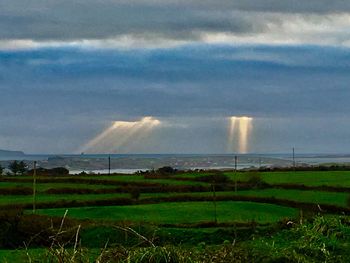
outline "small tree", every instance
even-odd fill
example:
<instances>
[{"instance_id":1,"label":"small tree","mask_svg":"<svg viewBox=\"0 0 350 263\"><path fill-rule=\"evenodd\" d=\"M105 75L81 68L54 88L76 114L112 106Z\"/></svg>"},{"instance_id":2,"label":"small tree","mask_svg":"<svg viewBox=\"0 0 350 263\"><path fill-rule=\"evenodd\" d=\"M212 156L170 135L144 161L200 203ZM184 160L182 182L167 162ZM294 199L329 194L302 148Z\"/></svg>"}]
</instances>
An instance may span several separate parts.
<instances>
[{"instance_id":1,"label":"small tree","mask_svg":"<svg viewBox=\"0 0 350 263\"><path fill-rule=\"evenodd\" d=\"M169 175L174 174L178 171L177 170L169 166L165 166L163 167L162 167L158 169L157 170L156 172L163 175Z\"/></svg>"},{"instance_id":2,"label":"small tree","mask_svg":"<svg viewBox=\"0 0 350 263\"><path fill-rule=\"evenodd\" d=\"M219 171L214 171L214 173L212 174L199 177L196 178L197 181L206 182L216 184L225 184L230 182L230 180L223 172Z\"/></svg>"},{"instance_id":3,"label":"small tree","mask_svg":"<svg viewBox=\"0 0 350 263\"><path fill-rule=\"evenodd\" d=\"M255 171L250 171L252 172L247 173L248 180L246 181L253 187L258 188L266 184L262 178L261 174L260 173Z\"/></svg>"},{"instance_id":4,"label":"small tree","mask_svg":"<svg viewBox=\"0 0 350 263\"><path fill-rule=\"evenodd\" d=\"M18 175L17 174L19 171L19 163L15 160L16 161L11 162L8 167L14 175Z\"/></svg>"},{"instance_id":5,"label":"small tree","mask_svg":"<svg viewBox=\"0 0 350 263\"><path fill-rule=\"evenodd\" d=\"M23 161L19 162L15 160L11 163L10 163L8 167L12 172L15 175L19 174L23 175L27 170L27 164Z\"/></svg>"},{"instance_id":6,"label":"small tree","mask_svg":"<svg viewBox=\"0 0 350 263\"><path fill-rule=\"evenodd\" d=\"M18 170L21 175L24 175L26 173L28 168L27 164L23 161L19 162L18 166Z\"/></svg>"},{"instance_id":7,"label":"small tree","mask_svg":"<svg viewBox=\"0 0 350 263\"><path fill-rule=\"evenodd\" d=\"M3 173L4 168L0 165L0 177Z\"/></svg>"}]
</instances>

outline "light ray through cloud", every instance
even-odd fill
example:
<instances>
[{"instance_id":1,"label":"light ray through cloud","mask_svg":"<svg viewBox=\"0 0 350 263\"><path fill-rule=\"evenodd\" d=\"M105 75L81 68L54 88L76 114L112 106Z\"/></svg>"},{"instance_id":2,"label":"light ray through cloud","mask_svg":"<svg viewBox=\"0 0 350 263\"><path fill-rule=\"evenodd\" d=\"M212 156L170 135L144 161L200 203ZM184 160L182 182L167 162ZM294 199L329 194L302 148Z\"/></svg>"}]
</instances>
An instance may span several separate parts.
<instances>
[{"instance_id":1,"label":"light ray through cloud","mask_svg":"<svg viewBox=\"0 0 350 263\"><path fill-rule=\"evenodd\" d=\"M149 136L153 129L161 124L159 120L152 117L145 117L138 121L133 122L125 121L116 121L108 128L91 140L80 149L80 152L96 153L97 152L105 152L118 153L121 149L138 143Z\"/></svg>"},{"instance_id":2,"label":"light ray through cloud","mask_svg":"<svg viewBox=\"0 0 350 263\"><path fill-rule=\"evenodd\" d=\"M249 138L252 128L252 124L253 118L244 116L240 117L233 116L229 118L229 120L228 141L227 142L227 152L230 153L235 151L236 150L234 146L236 141L238 142L238 152L241 153L247 153L249 149Z\"/></svg>"},{"instance_id":3,"label":"light ray through cloud","mask_svg":"<svg viewBox=\"0 0 350 263\"><path fill-rule=\"evenodd\" d=\"M234 133L236 125L237 117L233 116L229 118L229 124L228 137L227 148L227 152L230 153L234 147Z\"/></svg>"}]
</instances>

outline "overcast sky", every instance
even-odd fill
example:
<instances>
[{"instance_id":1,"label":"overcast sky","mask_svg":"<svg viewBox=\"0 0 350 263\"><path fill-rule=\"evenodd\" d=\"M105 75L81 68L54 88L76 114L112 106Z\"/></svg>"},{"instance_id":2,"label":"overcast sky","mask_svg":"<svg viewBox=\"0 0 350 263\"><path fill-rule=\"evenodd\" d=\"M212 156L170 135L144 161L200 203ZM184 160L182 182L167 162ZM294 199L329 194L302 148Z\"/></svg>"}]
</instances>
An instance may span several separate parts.
<instances>
[{"instance_id":1,"label":"overcast sky","mask_svg":"<svg viewBox=\"0 0 350 263\"><path fill-rule=\"evenodd\" d=\"M76 153L116 121L124 121L136 123L130 130L123 132L130 135L122 145L112 149L103 147L106 141L88 151L124 153L223 153L240 151L238 130L232 147L228 148L229 116L248 116L253 118L248 133L247 152L289 152L293 146L300 152L350 152L350 1L338 0L265 0L228 1L184 0L118 0L0 0L0 149L22 150L28 153ZM151 116L160 123L150 129L138 121L147 116ZM118 141L123 134L119 131L110 133L105 139ZM135 126L145 132L136 131Z\"/></svg>"}]
</instances>

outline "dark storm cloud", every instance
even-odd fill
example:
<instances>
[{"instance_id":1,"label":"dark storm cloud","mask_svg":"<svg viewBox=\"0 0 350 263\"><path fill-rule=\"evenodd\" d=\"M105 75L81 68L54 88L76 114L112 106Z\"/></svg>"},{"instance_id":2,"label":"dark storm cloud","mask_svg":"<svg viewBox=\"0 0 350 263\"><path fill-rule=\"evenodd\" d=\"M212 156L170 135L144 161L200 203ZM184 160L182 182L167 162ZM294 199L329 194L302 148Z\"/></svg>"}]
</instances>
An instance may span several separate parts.
<instances>
[{"instance_id":1,"label":"dark storm cloud","mask_svg":"<svg viewBox=\"0 0 350 263\"><path fill-rule=\"evenodd\" d=\"M140 35L146 38L148 37L161 36L172 38L190 39L195 38L198 31L216 31L249 32L253 30L253 26L251 22L237 14L236 16L226 16L222 14L218 14L210 15L211 13L194 9L187 9L183 6L174 7L156 4L152 5L140 4L131 4L106 1L58 1L46 3L47 1L40 4L36 0L35 4L31 3L28 7L13 3L0 5L0 38L5 39L63 40L88 39L97 39L114 37L119 35L130 34Z\"/></svg>"},{"instance_id":2,"label":"dark storm cloud","mask_svg":"<svg viewBox=\"0 0 350 263\"><path fill-rule=\"evenodd\" d=\"M84 51L76 49L53 49L30 51L0 52L0 77L2 81L2 103L8 111L26 114L48 108L44 114L78 115L87 112L98 118L105 116L110 119L114 115L136 117L148 115L161 116L208 116L252 115L257 116L286 116L343 114L350 110L348 102L350 95L348 88L350 64L350 51L346 49L311 47L293 47L241 46L237 47L221 46L190 46L181 48L147 51L138 50L128 51ZM18 97L15 101L9 103L13 97Z\"/></svg>"},{"instance_id":3,"label":"dark storm cloud","mask_svg":"<svg viewBox=\"0 0 350 263\"><path fill-rule=\"evenodd\" d=\"M0 87L1 91L0 144L2 148L22 149L28 152L74 152L115 120L138 120L144 116L153 116L170 125L154 132L147 145L137 149L150 152L211 152L225 152L226 117L246 115L255 117L253 139L256 151L279 150L288 145L282 138L303 138L294 145L308 145L309 149L327 149L331 145L340 150L348 144L336 142L334 138L342 138L346 141L347 135L337 129L347 130L350 93L348 86L350 82L350 49L310 46L242 46L212 45L190 45L176 48L144 50L91 50L60 48L0 52ZM330 125L321 132L322 120ZM325 147L320 147L321 140L329 142Z\"/></svg>"},{"instance_id":4,"label":"dark storm cloud","mask_svg":"<svg viewBox=\"0 0 350 263\"><path fill-rule=\"evenodd\" d=\"M88 39L101 39L117 37L123 35L131 35L143 38L159 38L189 40L199 40L199 34L204 32L244 34L251 34L268 31L272 25L280 25L284 18L283 14L271 17L263 14L273 12L291 14L328 14L350 12L350 5L349 1L336 0L331 2L326 0L292 1L271 0L267 1L252 0L244 1L115 1L108 0L102 1L89 0L80 1L69 1L65 0L57 1L50 0L22 1L16 0L10 1L0 0L0 39L6 40L17 39L47 40L60 41Z\"/></svg>"}]
</instances>

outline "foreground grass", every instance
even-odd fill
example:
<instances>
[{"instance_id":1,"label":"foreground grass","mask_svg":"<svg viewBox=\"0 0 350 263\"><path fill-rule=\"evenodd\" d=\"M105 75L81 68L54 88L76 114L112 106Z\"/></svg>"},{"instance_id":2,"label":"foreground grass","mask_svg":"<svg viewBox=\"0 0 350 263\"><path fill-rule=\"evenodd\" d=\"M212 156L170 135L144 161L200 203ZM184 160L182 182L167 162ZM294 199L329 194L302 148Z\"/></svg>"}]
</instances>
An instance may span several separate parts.
<instances>
[{"instance_id":1,"label":"foreground grass","mask_svg":"<svg viewBox=\"0 0 350 263\"><path fill-rule=\"evenodd\" d=\"M161 224L176 224L197 223L214 221L214 207L213 202L180 202L176 203L165 203L144 205L124 206L96 207L70 208L68 213L69 217L80 219L96 219L122 221L147 222ZM224 202L217 202L217 216L218 222L246 222L255 221L261 223L269 223L278 221L284 218L293 218L298 214L296 209L274 205L249 202L237 202L228 201ZM67 209L40 209L37 213L53 216L62 216Z\"/></svg>"},{"instance_id":2,"label":"foreground grass","mask_svg":"<svg viewBox=\"0 0 350 263\"><path fill-rule=\"evenodd\" d=\"M323 217L319 216L301 224L295 224L287 228L282 229L268 236L254 236L250 240L234 243L227 240L220 245L207 245L203 242L192 246L173 245L157 246L151 242L145 243L141 246L126 247L115 245L105 249L97 248L88 249L80 246L74 247L68 247L56 246L51 249L7 250L0 250L0 262L54 262L85 263L91 262L108 263L116 262L129 263L169 262L187 263L200 262L204 263L243 262L261 262L265 263L280 262L316 263L321 262L350 262L350 225L349 217Z\"/></svg>"},{"instance_id":3,"label":"foreground grass","mask_svg":"<svg viewBox=\"0 0 350 263\"><path fill-rule=\"evenodd\" d=\"M21 262L31 262L31 258L35 258L39 260L44 258L42 257L46 254L47 250L46 248L30 248L32 249L24 250L26 249L10 250L0 249L0 262L4 263Z\"/></svg>"}]
</instances>

